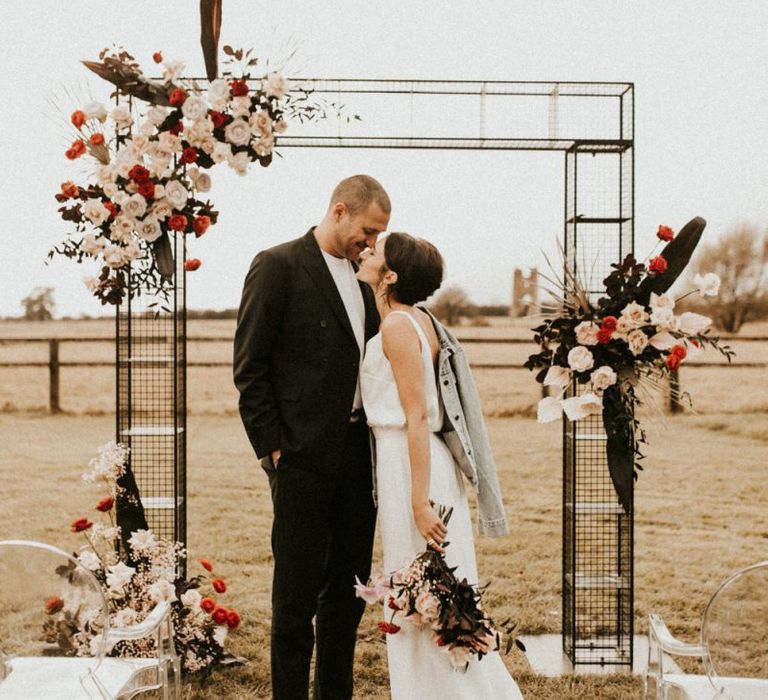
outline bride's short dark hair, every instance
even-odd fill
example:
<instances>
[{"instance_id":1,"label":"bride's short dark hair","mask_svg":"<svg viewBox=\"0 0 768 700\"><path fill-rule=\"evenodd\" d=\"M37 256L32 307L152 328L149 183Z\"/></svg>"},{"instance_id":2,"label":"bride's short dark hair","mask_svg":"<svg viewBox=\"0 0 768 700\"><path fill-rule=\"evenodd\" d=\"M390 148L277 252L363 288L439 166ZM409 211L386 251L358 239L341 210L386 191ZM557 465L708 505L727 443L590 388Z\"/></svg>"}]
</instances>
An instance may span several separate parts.
<instances>
[{"instance_id":1,"label":"bride's short dark hair","mask_svg":"<svg viewBox=\"0 0 768 700\"><path fill-rule=\"evenodd\" d=\"M425 300L441 286L443 275L443 259L436 247L427 241L402 232L392 232L385 238L384 254L386 267L398 274L397 281L388 287L387 296L393 295L400 303L411 305Z\"/></svg>"}]
</instances>

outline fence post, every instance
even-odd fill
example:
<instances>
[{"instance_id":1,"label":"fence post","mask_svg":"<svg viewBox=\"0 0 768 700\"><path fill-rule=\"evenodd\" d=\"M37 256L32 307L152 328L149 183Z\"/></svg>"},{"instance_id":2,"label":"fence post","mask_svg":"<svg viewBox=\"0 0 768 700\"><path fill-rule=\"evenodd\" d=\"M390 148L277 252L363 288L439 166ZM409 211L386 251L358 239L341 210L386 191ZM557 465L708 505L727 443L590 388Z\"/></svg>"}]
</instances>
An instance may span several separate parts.
<instances>
[{"instance_id":1,"label":"fence post","mask_svg":"<svg viewBox=\"0 0 768 700\"><path fill-rule=\"evenodd\" d=\"M680 380L679 367L670 371L669 380L669 411L673 414L680 413L682 410L682 406L680 403Z\"/></svg>"},{"instance_id":2,"label":"fence post","mask_svg":"<svg viewBox=\"0 0 768 700\"><path fill-rule=\"evenodd\" d=\"M61 412L59 396L59 343L58 339L53 338L49 340L49 410L52 415Z\"/></svg>"}]
</instances>

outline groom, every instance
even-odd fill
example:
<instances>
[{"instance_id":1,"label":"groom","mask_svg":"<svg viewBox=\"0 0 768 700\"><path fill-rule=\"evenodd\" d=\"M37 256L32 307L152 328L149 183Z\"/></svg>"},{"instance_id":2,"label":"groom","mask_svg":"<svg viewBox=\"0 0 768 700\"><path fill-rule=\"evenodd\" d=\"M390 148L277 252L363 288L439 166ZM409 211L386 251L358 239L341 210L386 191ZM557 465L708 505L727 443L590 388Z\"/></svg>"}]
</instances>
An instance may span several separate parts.
<instances>
[{"instance_id":1,"label":"groom","mask_svg":"<svg viewBox=\"0 0 768 700\"><path fill-rule=\"evenodd\" d=\"M379 320L371 289L355 279L355 262L388 226L391 205L387 193L376 180L363 174L343 179L334 190L324 219L304 236L258 253L245 279L234 345L234 381L240 393L239 410L249 439L269 480L273 505L272 549L274 557L272 604L271 664L273 697L279 700L307 699L314 638L312 622L314 616L317 642L314 695L317 700L351 698L353 660L357 629L365 603L354 595L355 575L365 582L370 571L375 518L369 438L360 393L359 374L365 342L377 332Z\"/></svg>"}]
</instances>

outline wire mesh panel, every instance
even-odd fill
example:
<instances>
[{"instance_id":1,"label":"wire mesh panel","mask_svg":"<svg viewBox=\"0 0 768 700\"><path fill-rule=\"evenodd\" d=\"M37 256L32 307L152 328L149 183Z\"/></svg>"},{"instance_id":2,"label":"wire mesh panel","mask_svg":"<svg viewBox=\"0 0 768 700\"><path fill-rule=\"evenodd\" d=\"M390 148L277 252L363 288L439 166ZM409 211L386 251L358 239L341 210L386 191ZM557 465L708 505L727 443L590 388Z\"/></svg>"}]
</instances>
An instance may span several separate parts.
<instances>
[{"instance_id":1,"label":"wire mesh panel","mask_svg":"<svg viewBox=\"0 0 768 700\"><path fill-rule=\"evenodd\" d=\"M174 252L175 270L173 285L166 300L145 296L124 299L117 309L117 440L130 446L129 461L148 526L158 535L176 540L186 545L186 318L185 295L184 246L181 234L169 234Z\"/></svg>"},{"instance_id":2,"label":"wire mesh panel","mask_svg":"<svg viewBox=\"0 0 768 700\"><path fill-rule=\"evenodd\" d=\"M601 415L592 415L575 422L563 421L563 648L574 665L631 666L633 659L633 510L625 511L619 501L610 478L606 450L606 435ZM602 281L611 270L610 266L633 250L633 150L630 144L614 152L595 151L586 144L577 144L565 154L565 260L593 302L604 293ZM587 390L586 386L574 384L568 392L572 396Z\"/></svg>"}]
</instances>

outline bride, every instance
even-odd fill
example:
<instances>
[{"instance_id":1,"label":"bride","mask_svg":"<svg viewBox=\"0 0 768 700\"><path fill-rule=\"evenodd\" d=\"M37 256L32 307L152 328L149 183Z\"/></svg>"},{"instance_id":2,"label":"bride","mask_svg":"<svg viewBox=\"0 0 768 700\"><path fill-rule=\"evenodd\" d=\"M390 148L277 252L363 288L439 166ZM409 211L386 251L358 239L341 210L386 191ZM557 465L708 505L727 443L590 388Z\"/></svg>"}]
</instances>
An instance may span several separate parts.
<instances>
[{"instance_id":1,"label":"bride","mask_svg":"<svg viewBox=\"0 0 768 700\"><path fill-rule=\"evenodd\" d=\"M440 359L440 380L452 388L455 377L444 374L441 349L456 341L426 312L413 305L428 298L441 284L443 264L440 254L432 244L404 233L390 233L364 255L356 277L373 288L381 321L380 332L368 341L361 373L361 389L367 420L375 435L378 506L385 572L392 572L411 562L427 545L445 554L448 565L456 568L456 576L476 585L478 579L471 520L461 472L469 467L468 476L478 485L480 514L495 504L496 520L485 520L485 531L495 535L506 529L495 472L475 463L471 453L488 451L487 437L484 445L469 444L467 432L470 416L462 416L460 403L450 407L452 450L443 438L445 397L441 401L436 368ZM466 671L454 671L450 656L433 642L430 632L405 622L398 633L386 635L392 700L462 700L523 698L497 651L489 653L480 660L473 656ZM447 529L430 504L430 500L454 509Z\"/></svg>"}]
</instances>

